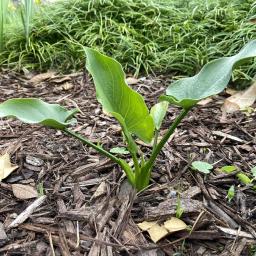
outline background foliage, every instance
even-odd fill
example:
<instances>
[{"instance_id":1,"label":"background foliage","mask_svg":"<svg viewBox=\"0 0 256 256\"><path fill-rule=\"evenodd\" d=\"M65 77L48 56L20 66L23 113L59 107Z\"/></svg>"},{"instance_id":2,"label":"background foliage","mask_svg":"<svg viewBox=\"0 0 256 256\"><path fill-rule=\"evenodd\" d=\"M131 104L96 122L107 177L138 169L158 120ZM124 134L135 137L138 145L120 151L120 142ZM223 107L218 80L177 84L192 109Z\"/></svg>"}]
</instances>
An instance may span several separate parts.
<instances>
[{"instance_id":1,"label":"background foliage","mask_svg":"<svg viewBox=\"0 0 256 256\"><path fill-rule=\"evenodd\" d=\"M141 72L171 72L177 75L192 75L196 72L208 61L221 56L233 54L248 41L255 38L256 24L252 21L256 13L256 3L251 0L210 0L206 1L198 0L106 0L64 0L50 5L41 5L31 19L31 23L29 36L26 41L23 24L14 17L15 13L19 16L18 6L14 11L9 6L9 15L8 24L4 32L4 40L3 49L0 55L0 64L19 69L23 67L44 70L51 68L68 71L83 69L85 60L83 46L93 47L117 59L124 67L126 71L137 74ZM244 78L255 73L255 65L244 66L244 70L248 69L246 74L241 70L236 71L235 78Z\"/></svg>"}]
</instances>

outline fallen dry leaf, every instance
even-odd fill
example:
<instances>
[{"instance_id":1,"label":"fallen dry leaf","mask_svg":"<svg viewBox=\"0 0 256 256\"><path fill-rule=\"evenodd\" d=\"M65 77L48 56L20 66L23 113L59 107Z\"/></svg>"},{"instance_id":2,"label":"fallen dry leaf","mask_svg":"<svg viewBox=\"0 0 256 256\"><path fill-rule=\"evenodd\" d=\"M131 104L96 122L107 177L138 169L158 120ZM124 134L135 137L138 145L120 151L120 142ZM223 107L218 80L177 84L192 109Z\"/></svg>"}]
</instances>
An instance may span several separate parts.
<instances>
[{"instance_id":1,"label":"fallen dry leaf","mask_svg":"<svg viewBox=\"0 0 256 256\"><path fill-rule=\"evenodd\" d=\"M179 219L174 217L170 217L172 218L164 222L164 225L160 225L156 222L155 221L149 222L145 221L141 223L138 223L139 228L144 231L147 231L149 234L152 241L156 243L167 235L172 233L175 232L186 229L187 227L186 223Z\"/></svg>"},{"instance_id":2,"label":"fallen dry leaf","mask_svg":"<svg viewBox=\"0 0 256 256\"><path fill-rule=\"evenodd\" d=\"M157 224L153 225L149 230L146 231L149 233L150 237L152 240L152 241L156 243L157 242L163 238L167 235L168 235L168 229L167 231L164 227Z\"/></svg>"},{"instance_id":3,"label":"fallen dry leaf","mask_svg":"<svg viewBox=\"0 0 256 256\"><path fill-rule=\"evenodd\" d=\"M143 221L142 223L138 223L139 228L144 231L150 230L149 229L153 226L157 224L157 222L153 221L155 222L151 222Z\"/></svg>"},{"instance_id":4,"label":"fallen dry leaf","mask_svg":"<svg viewBox=\"0 0 256 256\"><path fill-rule=\"evenodd\" d=\"M231 95L232 95L236 94L238 91L234 89L228 88L224 91L228 94Z\"/></svg>"},{"instance_id":5,"label":"fallen dry leaf","mask_svg":"<svg viewBox=\"0 0 256 256\"><path fill-rule=\"evenodd\" d=\"M52 82L59 84L72 80L71 79L69 76L65 76L63 77L56 77L51 79L51 83Z\"/></svg>"},{"instance_id":6,"label":"fallen dry leaf","mask_svg":"<svg viewBox=\"0 0 256 256\"><path fill-rule=\"evenodd\" d=\"M186 229L187 227L186 223L182 221L182 220L175 217L172 217L171 219L164 222L164 226L169 232L170 233L176 232L182 230Z\"/></svg>"},{"instance_id":7,"label":"fallen dry leaf","mask_svg":"<svg viewBox=\"0 0 256 256\"><path fill-rule=\"evenodd\" d=\"M148 232L152 241L156 243L157 242L163 238L168 234L168 230L163 226L160 225L156 222L149 222L145 221L143 222L138 224L139 228L143 230Z\"/></svg>"},{"instance_id":8,"label":"fallen dry leaf","mask_svg":"<svg viewBox=\"0 0 256 256\"><path fill-rule=\"evenodd\" d=\"M1 181L11 174L14 170L18 168L18 166L16 165L12 165L10 161L10 155L6 153L6 154L0 156L0 181Z\"/></svg>"},{"instance_id":9,"label":"fallen dry leaf","mask_svg":"<svg viewBox=\"0 0 256 256\"><path fill-rule=\"evenodd\" d=\"M16 198L21 199L27 199L36 198L38 195L37 190L33 187L29 185L16 184L12 184L12 188L13 194L14 194Z\"/></svg>"},{"instance_id":10,"label":"fallen dry leaf","mask_svg":"<svg viewBox=\"0 0 256 256\"><path fill-rule=\"evenodd\" d=\"M209 97L210 98L206 98L202 100L201 100L196 104L203 106L204 106L213 101L213 99Z\"/></svg>"},{"instance_id":11,"label":"fallen dry leaf","mask_svg":"<svg viewBox=\"0 0 256 256\"><path fill-rule=\"evenodd\" d=\"M139 82L139 80L133 77L129 77L125 79L127 80L126 81L128 85L132 85L140 83Z\"/></svg>"},{"instance_id":12,"label":"fallen dry leaf","mask_svg":"<svg viewBox=\"0 0 256 256\"><path fill-rule=\"evenodd\" d=\"M235 94L229 97L225 100L223 105L222 107L222 111L225 113L232 113L236 111L243 110L249 107L255 102L256 98L256 83L255 83L250 86L250 87L243 91L235 93Z\"/></svg>"},{"instance_id":13,"label":"fallen dry leaf","mask_svg":"<svg viewBox=\"0 0 256 256\"><path fill-rule=\"evenodd\" d=\"M52 78L55 74L55 72L49 71L51 72L43 73L39 74L32 77L29 81L34 84L37 84L48 79Z\"/></svg>"}]
</instances>

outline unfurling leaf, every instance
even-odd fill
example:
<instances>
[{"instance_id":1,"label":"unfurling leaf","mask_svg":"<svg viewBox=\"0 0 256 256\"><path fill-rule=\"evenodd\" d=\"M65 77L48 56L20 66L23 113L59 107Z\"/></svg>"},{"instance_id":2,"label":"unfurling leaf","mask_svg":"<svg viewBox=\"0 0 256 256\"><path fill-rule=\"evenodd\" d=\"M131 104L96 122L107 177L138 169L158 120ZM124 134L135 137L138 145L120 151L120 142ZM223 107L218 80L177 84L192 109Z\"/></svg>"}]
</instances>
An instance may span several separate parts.
<instances>
[{"instance_id":1,"label":"unfurling leaf","mask_svg":"<svg viewBox=\"0 0 256 256\"><path fill-rule=\"evenodd\" d=\"M192 163L192 168L196 170L205 174L209 174L211 169L214 167L210 164L206 162L200 161L195 161L193 162Z\"/></svg>"},{"instance_id":2,"label":"unfurling leaf","mask_svg":"<svg viewBox=\"0 0 256 256\"><path fill-rule=\"evenodd\" d=\"M155 126L157 130L159 130L161 126L163 120L166 114L168 107L169 103L165 101L163 101L156 104L152 107L150 111L150 115L151 115L154 121Z\"/></svg>"},{"instance_id":3,"label":"unfurling leaf","mask_svg":"<svg viewBox=\"0 0 256 256\"><path fill-rule=\"evenodd\" d=\"M66 109L57 104L48 104L41 100L38 99L28 98L25 99L11 99L4 102L0 104L0 117L13 117L17 118L25 123L34 124L38 123L46 126L58 129L63 129L71 123L71 119L75 113L79 111L76 109L70 110L66 110Z\"/></svg>"},{"instance_id":4,"label":"unfurling leaf","mask_svg":"<svg viewBox=\"0 0 256 256\"><path fill-rule=\"evenodd\" d=\"M6 154L0 156L0 182L7 177L15 170L19 167L16 165L12 165L10 161L10 157L9 154L6 153Z\"/></svg>"},{"instance_id":5,"label":"unfurling leaf","mask_svg":"<svg viewBox=\"0 0 256 256\"><path fill-rule=\"evenodd\" d=\"M235 193L235 188L233 184L231 187L230 185L230 187L227 194L228 201L231 202L231 201L234 197Z\"/></svg>"},{"instance_id":6,"label":"unfurling leaf","mask_svg":"<svg viewBox=\"0 0 256 256\"><path fill-rule=\"evenodd\" d=\"M125 127L129 133L132 133L136 135L145 142L151 142L154 131L154 125L152 117L150 115L147 107L142 96L127 85L125 81L125 75L120 64L115 60L102 54L95 50L86 47L87 63L87 69L91 74L95 83L97 100L102 104L105 111L109 112L119 121L123 129Z\"/></svg>"},{"instance_id":7,"label":"unfurling leaf","mask_svg":"<svg viewBox=\"0 0 256 256\"><path fill-rule=\"evenodd\" d=\"M173 83L167 88L166 93L167 96L162 96L161 99L166 100L173 104L183 107L184 109L188 109L195 105L200 100L219 93L226 87L231 77L233 67L241 61L248 58L256 57L256 40L253 40L245 45L238 54L230 57L223 57L212 61L205 65L200 72L196 75L192 77L182 79L177 81Z\"/></svg>"}]
</instances>

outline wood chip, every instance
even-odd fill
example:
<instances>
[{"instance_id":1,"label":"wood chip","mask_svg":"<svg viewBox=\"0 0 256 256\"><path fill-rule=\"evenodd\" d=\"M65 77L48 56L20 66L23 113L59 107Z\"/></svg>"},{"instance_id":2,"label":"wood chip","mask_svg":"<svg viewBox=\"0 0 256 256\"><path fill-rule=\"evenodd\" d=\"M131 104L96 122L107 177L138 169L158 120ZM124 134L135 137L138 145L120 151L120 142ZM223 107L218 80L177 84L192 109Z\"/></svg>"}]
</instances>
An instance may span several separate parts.
<instances>
[{"instance_id":1,"label":"wood chip","mask_svg":"<svg viewBox=\"0 0 256 256\"><path fill-rule=\"evenodd\" d=\"M222 137L227 138L234 141L241 142L245 142L245 141L235 136L231 135L228 134L220 131L212 131L212 134Z\"/></svg>"},{"instance_id":2,"label":"wood chip","mask_svg":"<svg viewBox=\"0 0 256 256\"><path fill-rule=\"evenodd\" d=\"M246 232L237 230L235 229L227 228L219 226L217 226L218 229L227 234L232 236L241 237L252 239L254 239L254 237L250 234Z\"/></svg>"},{"instance_id":3,"label":"wood chip","mask_svg":"<svg viewBox=\"0 0 256 256\"><path fill-rule=\"evenodd\" d=\"M98 187L91 198L91 202L92 201L106 194L107 192L107 184L104 180Z\"/></svg>"},{"instance_id":4,"label":"wood chip","mask_svg":"<svg viewBox=\"0 0 256 256\"><path fill-rule=\"evenodd\" d=\"M18 215L16 219L8 226L8 228L12 228L16 227L21 224L25 221L26 221L26 219L30 217L33 212L42 204L43 204L47 197L45 196L46 195L42 196L37 199L31 204L22 212Z\"/></svg>"},{"instance_id":5,"label":"wood chip","mask_svg":"<svg viewBox=\"0 0 256 256\"><path fill-rule=\"evenodd\" d=\"M158 219L161 217L167 216L174 215L176 214L177 198L171 198L159 204L158 206L154 207L149 207L145 209L145 216L147 216L147 219ZM189 198L180 198L181 209L182 208L183 209L183 213L187 213L200 212L202 208L202 204L200 201L191 199Z\"/></svg>"}]
</instances>

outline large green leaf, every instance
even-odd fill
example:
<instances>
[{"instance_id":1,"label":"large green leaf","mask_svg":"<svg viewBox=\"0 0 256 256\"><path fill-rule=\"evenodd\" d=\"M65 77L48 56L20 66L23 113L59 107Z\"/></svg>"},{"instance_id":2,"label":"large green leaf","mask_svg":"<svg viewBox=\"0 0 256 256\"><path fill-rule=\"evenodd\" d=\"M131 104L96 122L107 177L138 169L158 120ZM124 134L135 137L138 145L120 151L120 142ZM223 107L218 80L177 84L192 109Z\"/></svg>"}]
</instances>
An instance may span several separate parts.
<instances>
[{"instance_id":1,"label":"large green leaf","mask_svg":"<svg viewBox=\"0 0 256 256\"><path fill-rule=\"evenodd\" d=\"M30 98L22 99L18 99L14 98L16 99L11 99L4 102L0 104L0 117L15 117L26 123L33 124L37 123L54 128L59 129L63 129L70 124L72 116L79 110L75 109L69 111L57 104L48 104L41 100L37 99Z\"/></svg>"},{"instance_id":2,"label":"large green leaf","mask_svg":"<svg viewBox=\"0 0 256 256\"><path fill-rule=\"evenodd\" d=\"M179 80L171 84L167 89L166 94L168 96L161 96L161 100L166 100L173 104L181 106L186 109L191 107L195 105L198 101L204 98L220 93L227 85L231 77L233 66L242 60L256 56L256 40L253 40L245 45L241 51L237 54L231 57L223 57L216 60L210 62L204 66L200 72L196 75L192 77Z\"/></svg>"},{"instance_id":3,"label":"large green leaf","mask_svg":"<svg viewBox=\"0 0 256 256\"><path fill-rule=\"evenodd\" d=\"M102 105L105 110L113 115L121 124L126 126L128 132L137 135L142 140L149 143L152 139L154 131L154 125L152 117L150 115L147 107L142 96L127 85L125 81L125 75L120 64L113 59L102 54L95 50L86 47L87 63L87 69L91 74L95 83L97 99Z\"/></svg>"}]
</instances>

